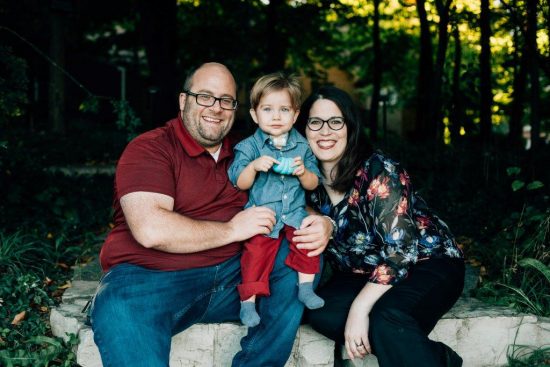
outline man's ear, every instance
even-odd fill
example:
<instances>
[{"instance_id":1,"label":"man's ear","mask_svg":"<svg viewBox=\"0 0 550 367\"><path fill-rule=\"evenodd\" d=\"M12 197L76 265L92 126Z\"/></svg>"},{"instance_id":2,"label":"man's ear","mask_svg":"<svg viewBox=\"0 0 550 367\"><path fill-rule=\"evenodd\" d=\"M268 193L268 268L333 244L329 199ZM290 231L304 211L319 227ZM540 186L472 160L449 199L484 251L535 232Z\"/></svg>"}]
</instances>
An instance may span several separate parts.
<instances>
[{"instance_id":1,"label":"man's ear","mask_svg":"<svg viewBox=\"0 0 550 367\"><path fill-rule=\"evenodd\" d=\"M258 124L258 120L257 117L256 112L255 110L251 108L249 111L250 114L253 120L256 124Z\"/></svg>"},{"instance_id":2,"label":"man's ear","mask_svg":"<svg viewBox=\"0 0 550 367\"><path fill-rule=\"evenodd\" d=\"M180 111L183 111L184 109L187 97L187 94L182 92L179 96L179 105Z\"/></svg>"}]
</instances>

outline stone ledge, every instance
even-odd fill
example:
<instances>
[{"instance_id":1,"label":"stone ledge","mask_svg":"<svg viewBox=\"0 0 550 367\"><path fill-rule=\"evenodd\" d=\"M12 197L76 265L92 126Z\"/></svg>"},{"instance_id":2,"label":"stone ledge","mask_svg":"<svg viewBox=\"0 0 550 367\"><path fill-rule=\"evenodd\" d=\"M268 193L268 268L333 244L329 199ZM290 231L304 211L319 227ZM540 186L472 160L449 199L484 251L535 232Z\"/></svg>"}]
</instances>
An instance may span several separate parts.
<instances>
[{"instance_id":1,"label":"stone ledge","mask_svg":"<svg viewBox=\"0 0 550 367\"><path fill-rule=\"evenodd\" d=\"M237 323L225 323L221 324L196 324L173 337L170 361L170 367L192 367L230 366L233 355L240 350L240 338L246 334L247 328ZM97 281L73 281L71 288L67 289L63 297L63 303L51 312L50 319L54 335L68 339L67 334L74 334L79 336L80 343L77 348L77 363L83 367L102 367L98 349L93 340L93 332L90 327L85 325L85 315L81 312L87 302L94 293L98 283ZM299 330L288 362L285 367L331 367L334 363L334 342L317 333L309 325L302 325Z\"/></svg>"},{"instance_id":2,"label":"stone ledge","mask_svg":"<svg viewBox=\"0 0 550 367\"><path fill-rule=\"evenodd\" d=\"M430 337L445 343L457 351L464 358L464 367L502 366L507 363L507 349L510 344L520 344L534 346L542 346L550 342L550 319L527 314L521 314L507 308L489 306L475 299L462 297L437 325ZM173 338L170 366L229 366L233 355L238 351L240 338L246 333L246 328L236 323L224 324L196 324ZM67 338L66 333L78 334L80 341L77 351L77 362L83 367L101 367L98 350L93 341L93 333L90 328L84 325L84 315L81 310L93 294L97 285L97 281L74 281L63 297L63 302L59 307L52 310L50 318L54 335ZM307 325L302 325L299 330L287 367L328 367L334 364L334 343L316 332ZM372 356L364 360L344 360L343 366L373 367L377 366L376 358Z\"/></svg>"},{"instance_id":3,"label":"stone ledge","mask_svg":"<svg viewBox=\"0 0 550 367\"><path fill-rule=\"evenodd\" d=\"M516 344L521 345L540 346L547 345L550 341L550 318L539 317L529 314L523 314L504 307L489 306L476 299L461 297L455 305L438 323L430 335L431 339L443 342L455 350L464 360L463 367L478 367L501 366L507 365L507 353L509 345ZM375 357L371 356L362 361L360 360L350 361L342 348L343 367L377 367L378 364Z\"/></svg>"}]
</instances>

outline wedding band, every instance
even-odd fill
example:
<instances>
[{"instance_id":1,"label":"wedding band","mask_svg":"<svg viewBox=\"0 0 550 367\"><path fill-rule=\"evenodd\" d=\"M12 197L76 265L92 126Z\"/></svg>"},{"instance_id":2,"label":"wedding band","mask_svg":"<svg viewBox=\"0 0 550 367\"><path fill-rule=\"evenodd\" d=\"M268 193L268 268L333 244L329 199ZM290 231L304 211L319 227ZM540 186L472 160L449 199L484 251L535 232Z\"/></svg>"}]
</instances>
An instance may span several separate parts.
<instances>
[{"instance_id":1,"label":"wedding band","mask_svg":"<svg viewBox=\"0 0 550 367\"><path fill-rule=\"evenodd\" d=\"M365 347L364 346L362 342L358 344L359 343L354 342L357 348L361 347Z\"/></svg>"}]
</instances>

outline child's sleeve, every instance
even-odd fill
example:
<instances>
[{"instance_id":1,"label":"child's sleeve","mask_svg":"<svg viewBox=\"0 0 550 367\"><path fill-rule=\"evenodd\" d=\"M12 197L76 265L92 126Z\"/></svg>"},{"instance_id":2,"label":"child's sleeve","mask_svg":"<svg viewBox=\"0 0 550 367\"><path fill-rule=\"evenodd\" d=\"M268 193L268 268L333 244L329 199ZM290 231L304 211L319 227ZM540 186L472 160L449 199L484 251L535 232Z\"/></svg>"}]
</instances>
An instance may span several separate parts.
<instances>
[{"instance_id":1,"label":"child's sleeve","mask_svg":"<svg viewBox=\"0 0 550 367\"><path fill-rule=\"evenodd\" d=\"M304 155L303 161L304 161L305 168L317 176L319 180L319 184L321 181L322 177L318 166L318 162L312 151L310 147L308 146Z\"/></svg>"},{"instance_id":2,"label":"child's sleeve","mask_svg":"<svg viewBox=\"0 0 550 367\"><path fill-rule=\"evenodd\" d=\"M259 150L255 149L254 145L250 141L249 139L245 139L245 140L236 145L234 149L235 156L234 160L228 169L228 173L229 179L235 187L239 177L242 172L247 165L254 160L259 157Z\"/></svg>"}]
</instances>

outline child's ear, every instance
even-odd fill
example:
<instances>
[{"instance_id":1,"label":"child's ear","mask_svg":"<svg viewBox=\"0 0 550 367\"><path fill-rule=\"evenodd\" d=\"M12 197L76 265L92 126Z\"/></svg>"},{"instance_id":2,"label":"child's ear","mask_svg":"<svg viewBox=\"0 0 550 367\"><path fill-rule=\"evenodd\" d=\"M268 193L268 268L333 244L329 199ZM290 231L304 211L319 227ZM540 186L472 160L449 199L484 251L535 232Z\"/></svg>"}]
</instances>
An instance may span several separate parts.
<instances>
[{"instance_id":1,"label":"child's ear","mask_svg":"<svg viewBox=\"0 0 550 367\"><path fill-rule=\"evenodd\" d=\"M257 118L256 111L254 109L250 109L249 112L253 120L256 124L258 124L258 120Z\"/></svg>"}]
</instances>

